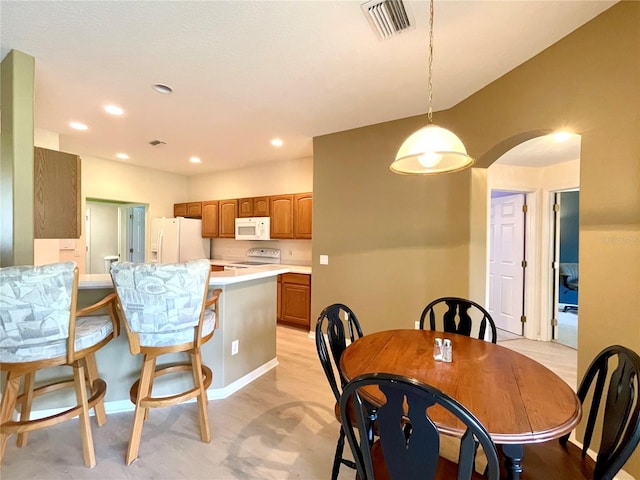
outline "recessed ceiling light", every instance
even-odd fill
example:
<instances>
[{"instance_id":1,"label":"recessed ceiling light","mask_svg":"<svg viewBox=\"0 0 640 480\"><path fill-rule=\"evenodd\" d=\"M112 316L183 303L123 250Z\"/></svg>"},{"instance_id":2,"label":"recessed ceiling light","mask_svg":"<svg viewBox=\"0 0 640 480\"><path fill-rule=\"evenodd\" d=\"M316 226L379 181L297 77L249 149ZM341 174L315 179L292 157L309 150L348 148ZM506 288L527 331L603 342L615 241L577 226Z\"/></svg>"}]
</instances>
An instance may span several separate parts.
<instances>
[{"instance_id":1,"label":"recessed ceiling light","mask_svg":"<svg viewBox=\"0 0 640 480\"><path fill-rule=\"evenodd\" d=\"M283 145L283 141L282 140L278 138L273 138L270 143L275 147L280 147Z\"/></svg>"},{"instance_id":2,"label":"recessed ceiling light","mask_svg":"<svg viewBox=\"0 0 640 480\"><path fill-rule=\"evenodd\" d=\"M201 163L201 159L198 157L193 156L193 157L190 158L190 162L193 163Z\"/></svg>"},{"instance_id":3,"label":"recessed ceiling light","mask_svg":"<svg viewBox=\"0 0 640 480\"><path fill-rule=\"evenodd\" d=\"M116 105L106 105L105 107L104 105L104 110L109 114L118 116L123 115L124 111L122 108Z\"/></svg>"},{"instance_id":4,"label":"recessed ceiling light","mask_svg":"<svg viewBox=\"0 0 640 480\"><path fill-rule=\"evenodd\" d=\"M69 125L74 129L83 131L88 130L88 126L80 122L75 121L71 121Z\"/></svg>"},{"instance_id":5,"label":"recessed ceiling light","mask_svg":"<svg viewBox=\"0 0 640 480\"><path fill-rule=\"evenodd\" d=\"M159 93L166 94L170 94L174 91L173 90L170 86L163 84L158 83L153 85L152 88Z\"/></svg>"},{"instance_id":6,"label":"recessed ceiling light","mask_svg":"<svg viewBox=\"0 0 640 480\"><path fill-rule=\"evenodd\" d=\"M552 136L553 140L558 143L564 142L568 141L571 137L573 135L569 132L565 131L558 131L560 132L553 133Z\"/></svg>"},{"instance_id":7,"label":"recessed ceiling light","mask_svg":"<svg viewBox=\"0 0 640 480\"><path fill-rule=\"evenodd\" d=\"M124 160L129 159L129 155L128 155L125 153L119 153L115 156L118 158Z\"/></svg>"}]
</instances>

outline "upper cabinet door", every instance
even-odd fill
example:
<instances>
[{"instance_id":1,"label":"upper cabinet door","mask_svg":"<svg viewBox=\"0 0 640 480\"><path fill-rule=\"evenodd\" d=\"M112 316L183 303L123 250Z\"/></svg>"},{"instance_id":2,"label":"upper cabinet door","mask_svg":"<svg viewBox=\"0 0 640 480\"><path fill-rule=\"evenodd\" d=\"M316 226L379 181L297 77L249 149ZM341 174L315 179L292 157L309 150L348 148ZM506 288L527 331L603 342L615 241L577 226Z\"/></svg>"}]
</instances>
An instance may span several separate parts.
<instances>
[{"instance_id":1,"label":"upper cabinet door","mask_svg":"<svg viewBox=\"0 0 640 480\"><path fill-rule=\"evenodd\" d=\"M219 201L204 201L202 204L202 237L207 238L215 238L219 237Z\"/></svg>"},{"instance_id":2,"label":"upper cabinet door","mask_svg":"<svg viewBox=\"0 0 640 480\"><path fill-rule=\"evenodd\" d=\"M270 197L271 236L272 239L293 239L294 237L293 225L294 203L294 195L279 195Z\"/></svg>"},{"instance_id":3,"label":"upper cabinet door","mask_svg":"<svg viewBox=\"0 0 640 480\"><path fill-rule=\"evenodd\" d=\"M78 155L35 147L34 152L34 238L38 239L45 238L81 238L81 159Z\"/></svg>"},{"instance_id":4,"label":"upper cabinet door","mask_svg":"<svg viewBox=\"0 0 640 480\"><path fill-rule=\"evenodd\" d=\"M258 217L266 217L270 216L270 196L264 196L262 197L257 197L253 198L253 216Z\"/></svg>"},{"instance_id":5,"label":"upper cabinet door","mask_svg":"<svg viewBox=\"0 0 640 480\"><path fill-rule=\"evenodd\" d=\"M201 218L202 212L202 203L200 202L191 202L187 203L187 216L191 218Z\"/></svg>"},{"instance_id":6,"label":"upper cabinet door","mask_svg":"<svg viewBox=\"0 0 640 480\"><path fill-rule=\"evenodd\" d=\"M307 193L305 194L296 194L294 197L294 238L299 239L312 239L312 193Z\"/></svg>"},{"instance_id":7,"label":"upper cabinet door","mask_svg":"<svg viewBox=\"0 0 640 480\"><path fill-rule=\"evenodd\" d=\"M243 198L238 200L238 217L245 218L254 216L254 198Z\"/></svg>"},{"instance_id":8,"label":"upper cabinet door","mask_svg":"<svg viewBox=\"0 0 640 480\"><path fill-rule=\"evenodd\" d=\"M234 198L229 200L219 200L219 213L220 217L219 238L235 238L235 220L237 216L238 206L238 201Z\"/></svg>"}]
</instances>

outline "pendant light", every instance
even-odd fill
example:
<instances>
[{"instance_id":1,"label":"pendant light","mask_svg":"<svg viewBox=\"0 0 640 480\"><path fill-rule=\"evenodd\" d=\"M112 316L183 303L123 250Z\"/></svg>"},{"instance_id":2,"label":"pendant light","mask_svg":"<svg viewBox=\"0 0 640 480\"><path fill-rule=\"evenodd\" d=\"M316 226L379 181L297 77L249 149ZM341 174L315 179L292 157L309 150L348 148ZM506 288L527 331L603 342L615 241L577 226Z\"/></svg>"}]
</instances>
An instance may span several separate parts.
<instances>
[{"instance_id":1,"label":"pendant light","mask_svg":"<svg viewBox=\"0 0 640 480\"><path fill-rule=\"evenodd\" d=\"M432 99L433 26L434 0L430 0L429 43L428 84L428 116L429 124L411 135L405 140L397 152L395 160L390 167L391 172L402 174L427 175L453 172L465 169L473 164L473 158L468 155L462 142L455 134L448 130L437 126L433 124Z\"/></svg>"}]
</instances>

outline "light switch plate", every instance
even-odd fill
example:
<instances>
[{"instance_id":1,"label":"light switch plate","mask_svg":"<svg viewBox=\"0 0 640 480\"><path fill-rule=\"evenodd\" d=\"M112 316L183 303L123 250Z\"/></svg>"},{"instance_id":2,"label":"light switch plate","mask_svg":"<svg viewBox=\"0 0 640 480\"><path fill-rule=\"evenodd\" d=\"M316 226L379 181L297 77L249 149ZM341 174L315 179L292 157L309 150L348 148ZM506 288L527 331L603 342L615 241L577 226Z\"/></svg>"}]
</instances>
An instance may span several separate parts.
<instances>
[{"instance_id":1,"label":"light switch plate","mask_svg":"<svg viewBox=\"0 0 640 480\"><path fill-rule=\"evenodd\" d=\"M320 257L319 261L321 265L328 265L329 263L329 259L328 255L320 255Z\"/></svg>"}]
</instances>

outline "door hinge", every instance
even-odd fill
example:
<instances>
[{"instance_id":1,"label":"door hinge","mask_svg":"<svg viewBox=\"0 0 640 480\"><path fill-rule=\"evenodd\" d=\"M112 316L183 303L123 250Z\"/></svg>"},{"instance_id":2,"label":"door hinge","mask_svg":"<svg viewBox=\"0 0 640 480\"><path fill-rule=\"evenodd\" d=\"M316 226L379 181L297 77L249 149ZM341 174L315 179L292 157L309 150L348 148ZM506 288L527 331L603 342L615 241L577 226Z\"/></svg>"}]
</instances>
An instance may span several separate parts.
<instances>
[{"instance_id":1,"label":"door hinge","mask_svg":"<svg viewBox=\"0 0 640 480\"><path fill-rule=\"evenodd\" d=\"M130 253L133 253L134 251L133 247L132 249L131 247L129 250Z\"/></svg>"},{"instance_id":2,"label":"door hinge","mask_svg":"<svg viewBox=\"0 0 640 480\"><path fill-rule=\"evenodd\" d=\"M526 323L527 321L527 319L526 315L522 315L520 318L521 323Z\"/></svg>"},{"instance_id":3,"label":"door hinge","mask_svg":"<svg viewBox=\"0 0 640 480\"><path fill-rule=\"evenodd\" d=\"M529 212L528 211L528 207L525 203L522 207L522 211L525 213Z\"/></svg>"},{"instance_id":4,"label":"door hinge","mask_svg":"<svg viewBox=\"0 0 640 480\"><path fill-rule=\"evenodd\" d=\"M131 219L135 218L134 217L133 214L130 214L129 217Z\"/></svg>"},{"instance_id":5,"label":"door hinge","mask_svg":"<svg viewBox=\"0 0 640 480\"><path fill-rule=\"evenodd\" d=\"M524 259L521 263L522 268L526 268L527 266L527 261L525 260Z\"/></svg>"},{"instance_id":6,"label":"door hinge","mask_svg":"<svg viewBox=\"0 0 640 480\"><path fill-rule=\"evenodd\" d=\"M553 205L553 211L555 212L559 212L560 210L560 205L556 203L556 204Z\"/></svg>"},{"instance_id":7,"label":"door hinge","mask_svg":"<svg viewBox=\"0 0 640 480\"><path fill-rule=\"evenodd\" d=\"M551 321L551 325L555 327L559 326L558 325L558 319L556 318L552 318Z\"/></svg>"}]
</instances>

